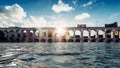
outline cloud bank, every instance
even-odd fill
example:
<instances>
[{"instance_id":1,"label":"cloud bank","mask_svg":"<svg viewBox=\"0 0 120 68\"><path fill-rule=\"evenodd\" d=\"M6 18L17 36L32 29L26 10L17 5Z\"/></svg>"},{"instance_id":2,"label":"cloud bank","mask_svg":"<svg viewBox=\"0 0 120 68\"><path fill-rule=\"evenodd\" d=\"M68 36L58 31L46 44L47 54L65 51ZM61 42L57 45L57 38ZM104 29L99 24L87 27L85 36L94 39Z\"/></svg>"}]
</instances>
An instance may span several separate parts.
<instances>
[{"instance_id":1,"label":"cloud bank","mask_svg":"<svg viewBox=\"0 0 120 68\"><path fill-rule=\"evenodd\" d=\"M22 22L23 20L26 16L26 12L24 12L24 9L17 4L15 4L11 6L5 6L5 7L0 9L0 18L2 21L5 20L9 20L13 22Z\"/></svg>"},{"instance_id":2,"label":"cloud bank","mask_svg":"<svg viewBox=\"0 0 120 68\"><path fill-rule=\"evenodd\" d=\"M6 27L11 26L15 26L14 23L19 23L17 22L22 23L26 16L26 13L22 7L17 4L15 4L11 6L0 7L0 27Z\"/></svg>"},{"instance_id":3,"label":"cloud bank","mask_svg":"<svg viewBox=\"0 0 120 68\"><path fill-rule=\"evenodd\" d=\"M0 27L11 27L18 26L17 24L16 26L16 23L19 24L19 27L50 27L48 26L53 27L61 27L70 26L74 26L74 25L76 26L75 22L82 20L83 20L90 17L90 14L86 13L83 13L75 16L74 18L75 20L70 19L66 18L65 19L66 15L60 16L60 14L57 15L59 16L56 16L52 15L54 16L45 17L45 16L43 17L39 16L41 17L33 16L30 15L28 17L26 13L24 10L20 5L16 4L14 4L14 5L2 7L0 7ZM67 11L71 11L69 5L65 4L60 0L59 1L58 5L59 4L65 5L63 6L67 8L66 12ZM58 9L60 10L56 12L62 12L64 8L60 9ZM72 6L71 9L73 9ZM88 22L87 24L89 24Z\"/></svg>"},{"instance_id":4,"label":"cloud bank","mask_svg":"<svg viewBox=\"0 0 120 68\"><path fill-rule=\"evenodd\" d=\"M46 22L46 21L43 17L39 17L31 16L27 18L26 16L26 12L24 10L20 5L16 4L15 4L11 6L0 7L0 27L12 27L16 26L15 23L21 23L21 27L38 27L45 26Z\"/></svg>"}]
</instances>

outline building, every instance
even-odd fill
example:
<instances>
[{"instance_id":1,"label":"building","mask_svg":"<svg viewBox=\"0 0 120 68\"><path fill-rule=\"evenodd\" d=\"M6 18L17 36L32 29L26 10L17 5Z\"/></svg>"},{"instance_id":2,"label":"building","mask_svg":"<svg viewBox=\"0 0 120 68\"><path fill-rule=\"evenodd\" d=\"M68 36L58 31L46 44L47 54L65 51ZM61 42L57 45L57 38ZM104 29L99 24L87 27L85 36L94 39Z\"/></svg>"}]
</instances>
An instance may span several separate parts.
<instances>
[{"instance_id":1,"label":"building","mask_svg":"<svg viewBox=\"0 0 120 68\"><path fill-rule=\"evenodd\" d=\"M116 30L112 29L114 30L108 30L106 31L107 37L108 38L114 38L110 35L114 34L115 38L118 38L119 36L119 32L120 31ZM118 27L118 22L116 22L109 24L105 24L105 27L109 27L113 28Z\"/></svg>"},{"instance_id":2,"label":"building","mask_svg":"<svg viewBox=\"0 0 120 68\"><path fill-rule=\"evenodd\" d=\"M82 28L86 27L86 24L78 24L77 27Z\"/></svg>"},{"instance_id":3,"label":"building","mask_svg":"<svg viewBox=\"0 0 120 68\"><path fill-rule=\"evenodd\" d=\"M116 22L109 24L105 24L105 27L118 27L118 22Z\"/></svg>"}]
</instances>

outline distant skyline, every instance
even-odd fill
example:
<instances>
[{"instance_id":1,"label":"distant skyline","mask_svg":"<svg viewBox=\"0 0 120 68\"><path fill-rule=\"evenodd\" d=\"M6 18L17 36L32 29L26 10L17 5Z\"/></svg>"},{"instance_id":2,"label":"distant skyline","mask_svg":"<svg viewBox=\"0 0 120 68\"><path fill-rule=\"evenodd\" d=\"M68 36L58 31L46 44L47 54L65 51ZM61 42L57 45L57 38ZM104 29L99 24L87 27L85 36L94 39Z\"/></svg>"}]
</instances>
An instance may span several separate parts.
<instances>
[{"instance_id":1,"label":"distant skyline","mask_svg":"<svg viewBox=\"0 0 120 68\"><path fill-rule=\"evenodd\" d=\"M77 26L77 24L85 24L88 26L104 26L104 24L110 24L108 23L118 22L119 26L120 24L120 0L0 0L0 27L7 27L11 26L24 27L56 27L73 26Z\"/></svg>"}]
</instances>

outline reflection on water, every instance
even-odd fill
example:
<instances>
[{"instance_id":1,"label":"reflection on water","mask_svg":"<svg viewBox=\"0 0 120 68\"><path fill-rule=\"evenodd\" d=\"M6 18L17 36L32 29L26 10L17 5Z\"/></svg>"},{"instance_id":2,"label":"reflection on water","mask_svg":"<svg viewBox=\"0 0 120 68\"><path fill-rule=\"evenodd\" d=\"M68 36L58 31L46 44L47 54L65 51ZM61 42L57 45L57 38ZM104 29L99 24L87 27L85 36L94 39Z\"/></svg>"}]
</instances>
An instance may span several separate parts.
<instances>
[{"instance_id":1,"label":"reflection on water","mask_svg":"<svg viewBox=\"0 0 120 68\"><path fill-rule=\"evenodd\" d=\"M3 68L89 68L119 68L120 66L120 44L118 43L1 43L0 46L0 68L2 67Z\"/></svg>"}]
</instances>

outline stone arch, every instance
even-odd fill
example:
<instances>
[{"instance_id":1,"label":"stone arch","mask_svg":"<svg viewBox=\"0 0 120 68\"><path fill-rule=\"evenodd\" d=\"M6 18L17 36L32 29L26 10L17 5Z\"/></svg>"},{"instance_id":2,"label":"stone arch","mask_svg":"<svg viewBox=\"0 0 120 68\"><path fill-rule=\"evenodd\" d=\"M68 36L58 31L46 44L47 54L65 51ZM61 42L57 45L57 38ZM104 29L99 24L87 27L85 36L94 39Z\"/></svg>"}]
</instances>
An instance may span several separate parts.
<instances>
[{"instance_id":1,"label":"stone arch","mask_svg":"<svg viewBox=\"0 0 120 68\"><path fill-rule=\"evenodd\" d=\"M42 37L46 37L47 36L46 31L45 29L41 31L41 35Z\"/></svg>"},{"instance_id":2,"label":"stone arch","mask_svg":"<svg viewBox=\"0 0 120 68\"><path fill-rule=\"evenodd\" d=\"M68 42L73 42L74 40L73 39L69 39Z\"/></svg>"},{"instance_id":3,"label":"stone arch","mask_svg":"<svg viewBox=\"0 0 120 68\"><path fill-rule=\"evenodd\" d=\"M4 42L5 40L5 35L4 31L0 30L0 42Z\"/></svg>"},{"instance_id":4,"label":"stone arch","mask_svg":"<svg viewBox=\"0 0 120 68\"><path fill-rule=\"evenodd\" d=\"M118 31L119 36L118 34L119 39L120 37L120 28Z\"/></svg>"},{"instance_id":5,"label":"stone arch","mask_svg":"<svg viewBox=\"0 0 120 68\"><path fill-rule=\"evenodd\" d=\"M83 36L84 38L88 38L89 32L88 30L83 30Z\"/></svg>"},{"instance_id":6,"label":"stone arch","mask_svg":"<svg viewBox=\"0 0 120 68\"><path fill-rule=\"evenodd\" d=\"M8 33L8 30L4 30L4 33Z\"/></svg>"},{"instance_id":7,"label":"stone arch","mask_svg":"<svg viewBox=\"0 0 120 68\"><path fill-rule=\"evenodd\" d=\"M36 30L35 32L35 36L40 37L40 30Z\"/></svg>"},{"instance_id":8,"label":"stone arch","mask_svg":"<svg viewBox=\"0 0 120 68\"><path fill-rule=\"evenodd\" d=\"M21 33L25 32L23 31L25 30L21 29Z\"/></svg>"},{"instance_id":9,"label":"stone arch","mask_svg":"<svg viewBox=\"0 0 120 68\"><path fill-rule=\"evenodd\" d=\"M104 41L107 42L110 43L108 42L113 42L113 39L109 38Z\"/></svg>"},{"instance_id":10,"label":"stone arch","mask_svg":"<svg viewBox=\"0 0 120 68\"><path fill-rule=\"evenodd\" d=\"M15 30L16 36L17 37L19 37L20 39L21 35L21 30L17 30L19 29ZM18 38L18 40L19 40L19 39Z\"/></svg>"},{"instance_id":11,"label":"stone arch","mask_svg":"<svg viewBox=\"0 0 120 68\"><path fill-rule=\"evenodd\" d=\"M30 33L34 33L34 31L33 30L29 30Z\"/></svg>"},{"instance_id":12,"label":"stone arch","mask_svg":"<svg viewBox=\"0 0 120 68\"><path fill-rule=\"evenodd\" d=\"M18 37L20 38L21 37L21 33L18 33L17 36Z\"/></svg>"},{"instance_id":13,"label":"stone arch","mask_svg":"<svg viewBox=\"0 0 120 68\"><path fill-rule=\"evenodd\" d=\"M33 41L32 38L28 38L28 42L32 42Z\"/></svg>"},{"instance_id":14,"label":"stone arch","mask_svg":"<svg viewBox=\"0 0 120 68\"><path fill-rule=\"evenodd\" d=\"M35 38L34 41L35 42L39 42L39 39Z\"/></svg>"},{"instance_id":15,"label":"stone arch","mask_svg":"<svg viewBox=\"0 0 120 68\"><path fill-rule=\"evenodd\" d=\"M119 30L115 30L114 34L115 36L114 35L115 38L119 38Z\"/></svg>"},{"instance_id":16,"label":"stone arch","mask_svg":"<svg viewBox=\"0 0 120 68\"><path fill-rule=\"evenodd\" d=\"M61 38L61 42L66 42L67 40L63 38L62 40Z\"/></svg>"},{"instance_id":17,"label":"stone arch","mask_svg":"<svg viewBox=\"0 0 120 68\"><path fill-rule=\"evenodd\" d=\"M23 33L27 33L27 30L23 30Z\"/></svg>"},{"instance_id":18,"label":"stone arch","mask_svg":"<svg viewBox=\"0 0 120 68\"><path fill-rule=\"evenodd\" d=\"M10 38L13 42L14 40L14 36L15 38L14 32L16 31L13 30L8 31L10 32L9 35L10 33Z\"/></svg>"},{"instance_id":19,"label":"stone arch","mask_svg":"<svg viewBox=\"0 0 120 68\"><path fill-rule=\"evenodd\" d=\"M15 30L15 32L20 33L20 30L16 29L18 30Z\"/></svg>"},{"instance_id":20,"label":"stone arch","mask_svg":"<svg viewBox=\"0 0 120 68\"><path fill-rule=\"evenodd\" d=\"M46 42L46 39L41 39L41 42Z\"/></svg>"},{"instance_id":21,"label":"stone arch","mask_svg":"<svg viewBox=\"0 0 120 68\"><path fill-rule=\"evenodd\" d=\"M31 31L27 29L25 30L26 32L24 33L29 33Z\"/></svg>"},{"instance_id":22,"label":"stone arch","mask_svg":"<svg viewBox=\"0 0 120 68\"><path fill-rule=\"evenodd\" d=\"M104 39L99 39L98 42L104 42Z\"/></svg>"},{"instance_id":23,"label":"stone arch","mask_svg":"<svg viewBox=\"0 0 120 68\"><path fill-rule=\"evenodd\" d=\"M75 42L80 42L80 39L76 39Z\"/></svg>"},{"instance_id":24,"label":"stone arch","mask_svg":"<svg viewBox=\"0 0 120 68\"><path fill-rule=\"evenodd\" d=\"M87 38L83 39L83 42L88 42L89 40L90 39Z\"/></svg>"},{"instance_id":25,"label":"stone arch","mask_svg":"<svg viewBox=\"0 0 120 68\"><path fill-rule=\"evenodd\" d=\"M14 33L14 30L11 30L8 32L13 33Z\"/></svg>"},{"instance_id":26,"label":"stone arch","mask_svg":"<svg viewBox=\"0 0 120 68\"><path fill-rule=\"evenodd\" d=\"M115 42L119 42L120 40L120 38L119 40L118 38L113 41Z\"/></svg>"},{"instance_id":27,"label":"stone arch","mask_svg":"<svg viewBox=\"0 0 120 68\"><path fill-rule=\"evenodd\" d=\"M98 40L94 39L91 39L90 42L96 42Z\"/></svg>"},{"instance_id":28,"label":"stone arch","mask_svg":"<svg viewBox=\"0 0 120 68\"><path fill-rule=\"evenodd\" d=\"M68 36L71 38L73 38L74 32L73 30L68 30Z\"/></svg>"},{"instance_id":29,"label":"stone arch","mask_svg":"<svg viewBox=\"0 0 120 68\"><path fill-rule=\"evenodd\" d=\"M34 31L32 30L29 31L31 38L33 35Z\"/></svg>"},{"instance_id":30,"label":"stone arch","mask_svg":"<svg viewBox=\"0 0 120 68\"><path fill-rule=\"evenodd\" d=\"M15 42L20 42L20 38L16 38Z\"/></svg>"},{"instance_id":31,"label":"stone arch","mask_svg":"<svg viewBox=\"0 0 120 68\"><path fill-rule=\"evenodd\" d=\"M98 30L98 36L99 34L98 38L103 38L104 32L104 30Z\"/></svg>"},{"instance_id":32,"label":"stone arch","mask_svg":"<svg viewBox=\"0 0 120 68\"><path fill-rule=\"evenodd\" d=\"M91 38L95 38L96 34L96 30L90 30L90 32Z\"/></svg>"},{"instance_id":33,"label":"stone arch","mask_svg":"<svg viewBox=\"0 0 120 68\"><path fill-rule=\"evenodd\" d=\"M7 40L8 34L8 30L4 30L4 33Z\"/></svg>"},{"instance_id":34,"label":"stone arch","mask_svg":"<svg viewBox=\"0 0 120 68\"><path fill-rule=\"evenodd\" d=\"M50 38L49 37L48 42L52 42L54 41Z\"/></svg>"},{"instance_id":35,"label":"stone arch","mask_svg":"<svg viewBox=\"0 0 120 68\"><path fill-rule=\"evenodd\" d=\"M75 30L75 38L80 38L81 34L80 30Z\"/></svg>"},{"instance_id":36,"label":"stone arch","mask_svg":"<svg viewBox=\"0 0 120 68\"><path fill-rule=\"evenodd\" d=\"M48 37L52 37L53 35L53 30L49 30L48 33Z\"/></svg>"},{"instance_id":37,"label":"stone arch","mask_svg":"<svg viewBox=\"0 0 120 68\"><path fill-rule=\"evenodd\" d=\"M23 34L23 35L24 41L27 36L27 30L22 30Z\"/></svg>"}]
</instances>

